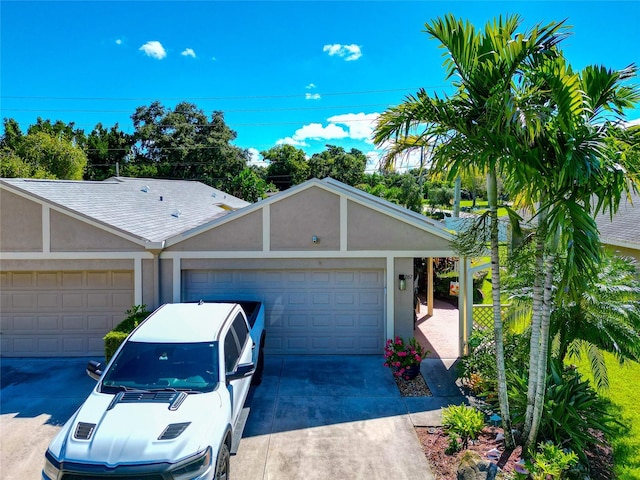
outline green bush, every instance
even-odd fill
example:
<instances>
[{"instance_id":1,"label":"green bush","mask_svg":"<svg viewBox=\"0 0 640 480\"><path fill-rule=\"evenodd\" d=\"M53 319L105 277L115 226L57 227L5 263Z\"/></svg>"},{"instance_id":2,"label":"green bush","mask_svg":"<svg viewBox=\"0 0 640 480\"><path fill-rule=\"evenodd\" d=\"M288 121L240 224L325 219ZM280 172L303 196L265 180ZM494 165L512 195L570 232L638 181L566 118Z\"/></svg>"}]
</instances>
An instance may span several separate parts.
<instances>
[{"instance_id":1,"label":"green bush","mask_svg":"<svg viewBox=\"0 0 640 480\"><path fill-rule=\"evenodd\" d=\"M583 380L577 370L570 368L564 369L558 361L552 359L546 382L545 400L538 438L539 441L546 441L574 451L586 466L588 462L585 452L598 441L591 430L599 430L608 435L612 434L615 421L607 412L607 404L590 385L588 381ZM509 401L514 424L523 424L527 401L527 384L525 372L516 373L511 370L509 381Z\"/></svg>"},{"instance_id":2,"label":"green bush","mask_svg":"<svg viewBox=\"0 0 640 480\"><path fill-rule=\"evenodd\" d=\"M105 344L105 358L108 363L119 347L127 337L139 324L141 322L148 317L149 313L146 309L146 305L136 305L126 311L127 317L118 324L114 329L107 333L104 338Z\"/></svg>"},{"instance_id":3,"label":"green bush","mask_svg":"<svg viewBox=\"0 0 640 480\"><path fill-rule=\"evenodd\" d=\"M577 463L578 458L576 454L569 450L564 450L550 442L539 444L538 451L533 454L531 459L526 465L532 479L535 480L559 480L563 478L563 473Z\"/></svg>"},{"instance_id":4,"label":"green bush","mask_svg":"<svg viewBox=\"0 0 640 480\"><path fill-rule=\"evenodd\" d=\"M443 409L442 414L443 427L447 432L450 438L449 447L451 448L454 443L457 444L457 438L459 437L462 443L460 448L467 449L470 438L475 440L484 427L484 414L472 407L462 404L458 406L451 405Z\"/></svg>"}]
</instances>

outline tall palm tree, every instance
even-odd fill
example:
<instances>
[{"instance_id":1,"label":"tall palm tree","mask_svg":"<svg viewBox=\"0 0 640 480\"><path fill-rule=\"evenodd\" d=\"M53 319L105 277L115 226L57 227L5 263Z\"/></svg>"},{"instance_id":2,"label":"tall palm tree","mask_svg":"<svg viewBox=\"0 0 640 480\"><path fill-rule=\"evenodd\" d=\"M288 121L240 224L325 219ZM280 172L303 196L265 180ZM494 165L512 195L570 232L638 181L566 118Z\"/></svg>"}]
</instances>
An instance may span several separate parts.
<instances>
[{"instance_id":1,"label":"tall palm tree","mask_svg":"<svg viewBox=\"0 0 640 480\"><path fill-rule=\"evenodd\" d=\"M567 255L557 293L576 302L596 273L600 258L599 234L593 216L604 209L615 212L623 194L638 185L637 164L626 169L622 159L608 150L608 136L618 128L602 114L622 115L625 108L632 107L640 98L637 88L625 85L625 81L635 76L635 66L618 71L589 66L579 73L574 72L559 52L556 56L547 57L526 75L529 105L522 103L523 116L529 124L522 142L529 147L523 152L524 166L509 178L510 188L520 193L519 200L536 212L538 222L533 299L527 408L524 427L527 447L535 446L544 401L553 299L554 267L559 249L566 248Z\"/></svg>"},{"instance_id":2,"label":"tall palm tree","mask_svg":"<svg viewBox=\"0 0 640 480\"><path fill-rule=\"evenodd\" d=\"M386 145L388 149L384 159L387 165L392 165L397 155L405 151L426 146L433 146L432 171L448 172L450 179L455 179L462 171L472 166L487 174L487 185L491 234L492 290L499 402L507 447L513 447L504 362L503 328L500 307L500 270L497 219L497 179L499 170L508 175L518 167L517 153L520 143L513 130L520 122L517 106L522 74L541 61L544 56L554 54L554 46L564 37L562 23L552 23L546 26L538 25L523 33L516 33L522 21L516 14L487 23L483 31L478 31L468 22L448 15L425 25L427 34L439 41L446 54L444 64L448 78L454 78L455 93L450 96L429 95L421 88L416 95L409 95L402 104L389 109L380 116L374 136L377 145Z\"/></svg>"}]
</instances>

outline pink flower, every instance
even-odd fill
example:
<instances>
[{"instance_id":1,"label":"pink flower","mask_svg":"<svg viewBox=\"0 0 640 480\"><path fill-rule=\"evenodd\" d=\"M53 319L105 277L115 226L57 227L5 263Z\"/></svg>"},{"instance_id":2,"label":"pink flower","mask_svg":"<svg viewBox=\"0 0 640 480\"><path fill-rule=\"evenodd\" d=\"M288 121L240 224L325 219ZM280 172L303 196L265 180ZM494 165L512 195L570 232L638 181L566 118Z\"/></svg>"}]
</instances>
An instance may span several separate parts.
<instances>
[{"instance_id":1,"label":"pink flower","mask_svg":"<svg viewBox=\"0 0 640 480\"><path fill-rule=\"evenodd\" d=\"M401 365L402 364L398 361L394 362L391 364L395 367L400 367Z\"/></svg>"},{"instance_id":2,"label":"pink flower","mask_svg":"<svg viewBox=\"0 0 640 480\"><path fill-rule=\"evenodd\" d=\"M420 356L416 354L414 357L417 362L421 362L421 358Z\"/></svg>"},{"instance_id":3,"label":"pink flower","mask_svg":"<svg viewBox=\"0 0 640 480\"><path fill-rule=\"evenodd\" d=\"M399 357L405 357L407 356L407 352L403 351L400 351L397 353Z\"/></svg>"}]
</instances>

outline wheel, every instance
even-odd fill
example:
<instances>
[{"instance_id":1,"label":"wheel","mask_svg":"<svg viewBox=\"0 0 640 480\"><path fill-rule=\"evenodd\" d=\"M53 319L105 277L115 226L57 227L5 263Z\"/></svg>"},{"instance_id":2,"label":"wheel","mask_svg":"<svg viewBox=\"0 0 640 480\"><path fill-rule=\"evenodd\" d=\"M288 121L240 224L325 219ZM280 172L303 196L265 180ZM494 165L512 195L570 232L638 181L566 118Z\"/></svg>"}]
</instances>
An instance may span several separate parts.
<instances>
[{"instance_id":1,"label":"wheel","mask_svg":"<svg viewBox=\"0 0 640 480\"><path fill-rule=\"evenodd\" d=\"M264 366L264 347L265 339L263 335L260 344L260 349L257 363L255 371L251 381L251 385L259 385L262 381Z\"/></svg>"},{"instance_id":2,"label":"wheel","mask_svg":"<svg viewBox=\"0 0 640 480\"><path fill-rule=\"evenodd\" d=\"M228 445L224 442L220 448L216 464L216 470L214 478L216 480L229 480L230 460L230 453Z\"/></svg>"}]
</instances>

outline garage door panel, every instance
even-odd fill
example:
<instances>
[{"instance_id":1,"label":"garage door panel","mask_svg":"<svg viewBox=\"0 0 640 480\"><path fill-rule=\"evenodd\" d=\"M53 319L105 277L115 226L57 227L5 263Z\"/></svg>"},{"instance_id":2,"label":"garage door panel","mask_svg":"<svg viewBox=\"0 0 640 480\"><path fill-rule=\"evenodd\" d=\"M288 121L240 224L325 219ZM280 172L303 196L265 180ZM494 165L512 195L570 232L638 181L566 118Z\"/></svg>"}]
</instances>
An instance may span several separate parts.
<instances>
[{"instance_id":1,"label":"garage door panel","mask_svg":"<svg viewBox=\"0 0 640 480\"><path fill-rule=\"evenodd\" d=\"M104 335L126 316L125 311L131 308L133 300L133 271L102 271L94 272L3 272L2 310L0 314L2 329L2 356L67 356L104 355Z\"/></svg>"},{"instance_id":2,"label":"garage door panel","mask_svg":"<svg viewBox=\"0 0 640 480\"><path fill-rule=\"evenodd\" d=\"M265 305L267 337L266 351L270 353L298 353L321 354L343 353L358 354L379 354L383 348L384 338L384 276L382 271L372 270L309 270L281 271L277 270L245 271L183 271L183 301L207 299L259 298Z\"/></svg>"}]
</instances>

